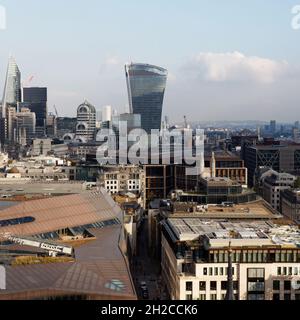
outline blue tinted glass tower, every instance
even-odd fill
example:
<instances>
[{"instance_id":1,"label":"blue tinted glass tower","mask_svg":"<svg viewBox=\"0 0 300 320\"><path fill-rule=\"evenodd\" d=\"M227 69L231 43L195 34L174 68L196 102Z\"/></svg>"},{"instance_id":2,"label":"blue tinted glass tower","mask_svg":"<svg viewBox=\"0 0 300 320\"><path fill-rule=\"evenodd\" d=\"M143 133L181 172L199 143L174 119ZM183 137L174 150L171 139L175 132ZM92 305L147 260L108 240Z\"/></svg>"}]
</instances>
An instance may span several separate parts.
<instances>
[{"instance_id":1,"label":"blue tinted glass tower","mask_svg":"<svg viewBox=\"0 0 300 320\"><path fill-rule=\"evenodd\" d=\"M140 64L132 63L125 66L126 77L129 99L130 112L134 114L141 114L141 126L147 133L151 133L151 129L161 129L161 123L163 102L167 79L168 72L163 68L147 64Z\"/></svg>"}]
</instances>

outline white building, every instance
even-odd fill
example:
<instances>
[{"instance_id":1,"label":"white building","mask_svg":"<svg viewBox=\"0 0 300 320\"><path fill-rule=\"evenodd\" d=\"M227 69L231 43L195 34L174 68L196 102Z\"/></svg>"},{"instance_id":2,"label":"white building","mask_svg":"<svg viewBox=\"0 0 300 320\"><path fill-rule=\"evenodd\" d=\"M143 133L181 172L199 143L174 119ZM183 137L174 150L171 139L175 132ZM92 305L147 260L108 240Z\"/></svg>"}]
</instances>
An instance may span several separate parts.
<instances>
[{"instance_id":1,"label":"white building","mask_svg":"<svg viewBox=\"0 0 300 320\"><path fill-rule=\"evenodd\" d=\"M278 226L266 221L238 222L210 220L204 220L197 218L176 219L172 217L163 223L161 244L162 250L161 264L163 281L171 299L188 300L221 300L225 298L227 286L228 256L228 248L231 241L233 268L233 285L235 298L239 300L300 300L300 287L297 283L300 279L300 232L298 228L289 226Z\"/></svg>"},{"instance_id":2,"label":"white building","mask_svg":"<svg viewBox=\"0 0 300 320\"><path fill-rule=\"evenodd\" d=\"M293 186L296 179L296 177L290 174L286 173L282 173L274 172L273 174L264 178L262 192L263 190L263 198L276 210L280 212L281 211L280 198L280 192L284 190L289 189Z\"/></svg>"},{"instance_id":3,"label":"white building","mask_svg":"<svg viewBox=\"0 0 300 320\"><path fill-rule=\"evenodd\" d=\"M95 136L96 124L96 110L94 106L89 103L89 102L86 101L78 107L77 112L76 138L77 142L86 142L91 141L93 140Z\"/></svg>"},{"instance_id":4,"label":"white building","mask_svg":"<svg viewBox=\"0 0 300 320\"><path fill-rule=\"evenodd\" d=\"M104 168L104 172L100 176L101 183L108 193L115 194L119 192L127 192L140 193L143 189L145 176L144 178L144 170L137 166L112 166L110 167L108 166Z\"/></svg>"}]
</instances>

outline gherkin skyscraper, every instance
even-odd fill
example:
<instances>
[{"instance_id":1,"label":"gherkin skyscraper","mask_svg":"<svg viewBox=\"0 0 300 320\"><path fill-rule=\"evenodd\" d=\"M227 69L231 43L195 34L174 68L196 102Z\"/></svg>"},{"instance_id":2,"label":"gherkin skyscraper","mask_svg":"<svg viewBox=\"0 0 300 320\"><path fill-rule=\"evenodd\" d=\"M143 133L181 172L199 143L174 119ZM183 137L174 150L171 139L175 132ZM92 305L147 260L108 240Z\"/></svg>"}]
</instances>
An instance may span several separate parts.
<instances>
[{"instance_id":1,"label":"gherkin skyscraper","mask_svg":"<svg viewBox=\"0 0 300 320\"><path fill-rule=\"evenodd\" d=\"M161 129L161 123L163 103L168 73L167 70L157 66L147 64L136 63L126 64L125 69L129 100L130 112L134 114L141 114L141 126L147 133L151 133L151 129Z\"/></svg>"}]
</instances>

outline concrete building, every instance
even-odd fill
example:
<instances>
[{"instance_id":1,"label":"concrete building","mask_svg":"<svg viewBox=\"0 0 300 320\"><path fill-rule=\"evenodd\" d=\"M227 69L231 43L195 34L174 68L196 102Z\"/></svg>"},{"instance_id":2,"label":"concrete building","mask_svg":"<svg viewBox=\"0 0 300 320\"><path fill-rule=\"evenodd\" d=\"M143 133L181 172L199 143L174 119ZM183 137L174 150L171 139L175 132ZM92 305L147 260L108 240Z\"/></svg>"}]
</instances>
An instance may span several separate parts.
<instances>
[{"instance_id":1,"label":"concrete building","mask_svg":"<svg viewBox=\"0 0 300 320\"><path fill-rule=\"evenodd\" d=\"M281 211L283 215L289 218L298 224L300 224L300 190L298 189L294 190L288 189L281 191Z\"/></svg>"},{"instance_id":2,"label":"concrete building","mask_svg":"<svg viewBox=\"0 0 300 320\"><path fill-rule=\"evenodd\" d=\"M21 108L20 112L16 113L15 117L16 119L17 141L22 145L24 145L24 141L26 144L30 144L31 140L35 137L36 131L36 115L35 113L30 111L30 109L26 108Z\"/></svg>"},{"instance_id":3,"label":"concrete building","mask_svg":"<svg viewBox=\"0 0 300 320\"><path fill-rule=\"evenodd\" d=\"M285 172L289 173L296 174L300 172L300 145L296 144L292 144L278 145L271 144L271 145L264 144L262 145L258 145L245 147L245 165L248 170L248 183L250 187L253 187L255 182L254 178L257 170L261 167L268 167L278 172Z\"/></svg>"},{"instance_id":4,"label":"concrete building","mask_svg":"<svg viewBox=\"0 0 300 320\"><path fill-rule=\"evenodd\" d=\"M96 108L87 101L83 101L85 102L79 106L77 110L76 138L78 142L86 142L94 140L95 136L96 124Z\"/></svg>"},{"instance_id":5,"label":"concrete building","mask_svg":"<svg viewBox=\"0 0 300 320\"><path fill-rule=\"evenodd\" d=\"M270 176L268 176L264 179L262 193L263 198L276 210L281 213L281 191L292 188L296 179L296 177L290 174L286 173L281 173L275 172Z\"/></svg>"},{"instance_id":6,"label":"concrete building","mask_svg":"<svg viewBox=\"0 0 300 320\"><path fill-rule=\"evenodd\" d=\"M300 251L299 247L300 233L298 228L286 225L281 226L265 221L240 222L208 220L202 220L196 217L183 219L175 218L168 219L163 222L161 246L162 250L161 259L162 277L171 299L184 300L224 300L227 288L228 258L228 249L231 242L233 275L233 291L235 299L242 300L300 300L300 292L295 282L299 280L300 268Z\"/></svg>"},{"instance_id":7,"label":"concrete building","mask_svg":"<svg viewBox=\"0 0 300 320\"><path fill-rule=\"evenodd\" d=\"M52 140L50 139L34 139L32 143L31 152L31 156L37 156L42 155L46 156L47 154L51 152L52 147Z\"/></svg>"},{"instance_id":8,"label":"concrete building","mask_svg":"<svg viewBox=\"0 0 300 320\"><path fill-rule=\"evenodd\" d=\"M101 185L104 187L107 192L111 194L115 194L120 192L124 192L141 193L144 189L145 181L145 175L144 171L141 167L132 165L130 166L104 166L100 168L102 172L99 177Z\"/></svg>"}]
</instances>

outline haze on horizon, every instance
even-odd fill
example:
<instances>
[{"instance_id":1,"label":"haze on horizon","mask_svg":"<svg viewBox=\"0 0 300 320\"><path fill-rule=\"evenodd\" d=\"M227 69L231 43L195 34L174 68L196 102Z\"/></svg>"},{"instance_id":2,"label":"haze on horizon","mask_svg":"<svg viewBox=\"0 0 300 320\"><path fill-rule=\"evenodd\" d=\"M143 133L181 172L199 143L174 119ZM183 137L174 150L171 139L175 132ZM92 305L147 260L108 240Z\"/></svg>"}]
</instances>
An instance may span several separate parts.
<instances>
[{"instance_id":1,"label":"haze on horizon","mask_svg":"<svg viewBox=\"0 0 300 320\"><path fill-rule=\"evenodd\" d=\"M251 0L245 1L229 0L225 3L215 0L162 1L112 0L108 2L103 0L52 1L24 0L0 0L0 4L7 9L7 29L0 31L0 90L1 100L8 57L11 53L15 57L22 73L24 85L30 76L35 76L29 86L48 86L48 108L51 112L55 103L60 115L75 116L77 106L86 98L100 110L104 105L111 105L120 112L125 112L128 102L124 68L124 64L130 61L154 64L168 69L169 75L163 111L171 121L182 121L184 114L192 121L245 120L266 120L275 119L282 122L299 120L300 94L300 32L291 28L291 10L297 0L287 0L283 2Z\"/></svg>"}]
</instances>

